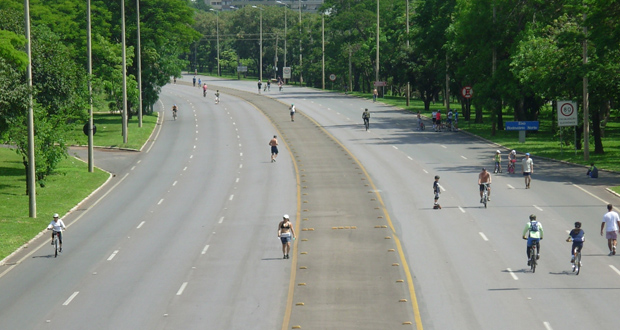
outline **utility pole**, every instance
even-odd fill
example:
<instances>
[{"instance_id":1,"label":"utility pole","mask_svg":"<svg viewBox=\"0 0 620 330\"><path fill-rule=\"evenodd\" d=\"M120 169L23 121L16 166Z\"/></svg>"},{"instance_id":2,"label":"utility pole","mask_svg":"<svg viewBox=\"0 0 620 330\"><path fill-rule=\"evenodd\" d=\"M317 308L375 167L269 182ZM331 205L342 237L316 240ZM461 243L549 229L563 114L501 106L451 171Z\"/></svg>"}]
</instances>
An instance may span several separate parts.
<instances>
[{"instance_id":1,"label":"utility pole","mask_svg":"<svg viewBox=\"0 0 620 330\"><path fill-rule=\"evenodd\" d=\"M376 69L375 82L379 82L379 36L380 30L379 25L380 23L379 0L377 0L376 5L377 3L377 10L376 14L377 18L376 35Z\"/></svg>"},{"instance_id":2,"label":"utility pole","mask_svg":"<svg viewBox=\"0 0 620 330\"><path fill-rule=\"evenodd\" d=\"M137 28L137 64L138 74L137 79L139 91L139 105L138 118L139 124L138 122L138 127L142 127L142 120L143 120L142 116L143 106L142 93L141 70L141 45L140 22L140 11L139 4L140 0L136 0Z\"/></svg>"},{"instance_id":3,"label":"utility pole","mask_svg":"<svg viewBox=\"0 0 620 330\"><path fill-rule=\"evenodd\" d=\"M122 27L122 62L123 80L122 84L123 92L123 102L122 125L123 143L128 143L127 132L127 90L126 67L126 55L125 18L125 7L124 5L125 1L121 0L121 5Z\"/></svg>"},{"instance_id":4,"label":"utility pole","mask_svg":"<svg viewBox=\"0 0 620 330\"><path fill-rule=\"evenodd\" d=\"M29 198L29 216L32 218L36 218L36 198L35 175L35 159L34 136L34 123L33 102L32 89L33 91L32 78L32 60L31 47L30 24L29 0L24 0L25 22L26 51L28 59L27 74L27 81L29 98L28 103L28 121L27 125L28 133L28 155L27 182Z\"/></svg>"},{"instance_id":5,"label":"utility pole","mask_svg":"<svg viewBox=\"0 0 620 330\"><path fill-rule=\"evenodd\" d=\"M324 37L325 31L325 13L322 13L322 62L322 88L324 91L325 87L325 35Z\"/></svg>"},{"instance_id":6,"label":"utility pole","mask_svg":"<svg viewBox=\"0 0 620 330\"><path fill-rule=\"evenodd\" d=\"M87 51L88 79L89 101L89 113L88 136L88 170L90 173L94 172L93 138L94 132L92 90L92 44L91 21L91 0L87 0Z\"/></svg>"},{"instance_id":7,"label":"utility pole","mask_svg":"<svg viewBox=\"0 0 620 330\"><path fill-rule=\"evenodd\" d=\"M584 147L584 161L589 161L589 100L588 83L588 79L587 74L584 74L583 79L583 125ZM583 62L584 68L588 64L587 41L587 27L585 24L586 19L586 15L584 12L583 17L584 24L583 31L584 35L583 48Z\"/></svg>"}]
</instances>

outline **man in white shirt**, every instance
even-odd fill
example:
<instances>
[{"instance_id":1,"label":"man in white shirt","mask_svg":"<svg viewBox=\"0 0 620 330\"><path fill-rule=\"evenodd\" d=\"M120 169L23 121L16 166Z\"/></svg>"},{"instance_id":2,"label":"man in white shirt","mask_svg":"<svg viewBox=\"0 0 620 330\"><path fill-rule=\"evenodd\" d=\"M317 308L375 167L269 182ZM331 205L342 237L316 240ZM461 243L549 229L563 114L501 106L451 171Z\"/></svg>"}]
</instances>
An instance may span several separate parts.
<instances>
[{"instance_id":1,"label":"man in white shirt","mask_svg":"<svg viewBox=\"0 0 620 330\"><path fill-rule=\"evenodd\" d=\"M531 178L531 174L533 174L533 161L530 157L530 153L526 153L526 157L523 159L522 164L522 172L525 179L526 190L530 188Z\"/></svg>"},{"instance_id":2,"label":"man in white shirt","mask_svg":"<svg viewBox=\"0 0 620 330\"><path fill-rule=\"evenodd\" d=\"M616 254L617 236L617 232L620 227L620 218L617 212L613 211L613 207L611 203L607 205L608 212L604 215L602 224L601 225L601 236L603 235L603 231L606 227L606 237L608 241L608 246L610 251L608 255L610 256Z\"/></svg>"},{"instance_id":3,"label":"man in white shirt","mask_svg":"<svg viewBox=\"0 0 620 330\"><path fill-rule=\"evenodd\" d=\"M59 247L60 247L59 251L62 252L62 231L67 229L66 228L64 222L60 219L58 214L54 214L53 219L50 223L47 228L48 230L52 230L52 239L51 244L54 245L54 235L58 235L59 243Z\"/></svg>"}]
</instances>

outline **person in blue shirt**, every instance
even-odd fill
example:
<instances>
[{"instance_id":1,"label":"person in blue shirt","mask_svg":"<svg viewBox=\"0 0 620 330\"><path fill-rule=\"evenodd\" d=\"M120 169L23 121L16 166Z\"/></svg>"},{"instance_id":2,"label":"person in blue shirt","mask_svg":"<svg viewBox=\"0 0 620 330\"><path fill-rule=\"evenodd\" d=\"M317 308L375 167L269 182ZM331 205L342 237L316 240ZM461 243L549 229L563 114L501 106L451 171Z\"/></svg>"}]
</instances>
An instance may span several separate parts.
<instances>
[{"instance_id":1,"label":"person in blue shirt","mask_svg":"<svg viewBox=\"0 0 620 330\"><path fill-rule=\"evenodd\" d=\"M572 251L575 251L575 247L579 253L580 252L581 252L585 238L585 233L583 229L581 229L581 222L575 222L574 224L575 228L570 231L569 236L566 241L569 242L572 240L573 243L571 249L571 263L574 263L575 257L575 256Z\"/></svg>"}]
</instances>

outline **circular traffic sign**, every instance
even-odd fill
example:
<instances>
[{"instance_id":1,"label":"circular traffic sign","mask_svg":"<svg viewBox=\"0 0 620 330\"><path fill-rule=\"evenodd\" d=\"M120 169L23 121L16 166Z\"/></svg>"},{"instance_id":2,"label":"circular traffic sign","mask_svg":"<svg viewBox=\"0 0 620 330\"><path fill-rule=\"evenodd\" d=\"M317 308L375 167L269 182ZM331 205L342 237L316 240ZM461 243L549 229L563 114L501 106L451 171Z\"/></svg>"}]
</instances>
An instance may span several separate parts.
<instances>
[{"instance_id":1,"label":"circular traffic sign","mask_svg":"<svg viewBox=\"0 0 620 330\"><path fill-rule=\"evenodd\" d=\"M286 75L290 75L291 71L291 68L289 67L284 67L283 69L283 73Z\"/></svg>"},{"instance_id":2,"label":"circular traffic sign","mask_svg":"<svg viewBox=\"0 0 620 330\"><path fill-rule=\"evenodd\" d=\"M329 78L332 82L336 80L336 76L335 74L331 74L330 73Z\"/></svg>"},{"instance_id":3,"label":"circular traffic sign","mask_svg":"<svg viewBox=\"0 0 620 330\"><path fill-rule=\"evenodd\" d=\"M561 104L560 109L560 113L564 116L569 117L573 114L575 110L573 104L568 102L566 103Z\"/></svg>"},{"instance_id":4,"label":"circular traffic sign","mask_svg":"<svg viewBox=\"0 0 620 330\"><path fill-rule=\"evenodd\" d=\"M471 98L473 95L473 90L471 86L464 86L461 91L462 96L467 99Z\"/></svg>"}]
</instances>

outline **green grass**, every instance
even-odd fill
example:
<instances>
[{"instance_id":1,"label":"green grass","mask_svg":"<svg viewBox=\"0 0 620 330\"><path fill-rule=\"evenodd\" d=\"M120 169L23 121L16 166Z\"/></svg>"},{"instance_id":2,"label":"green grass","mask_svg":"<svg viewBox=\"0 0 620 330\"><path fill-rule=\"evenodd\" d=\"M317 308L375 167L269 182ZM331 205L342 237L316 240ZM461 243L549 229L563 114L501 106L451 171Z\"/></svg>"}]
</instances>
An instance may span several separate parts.
<instances>
[{"instance_id":1,"label":"green grass","mask_svg":"<svg viewBox=\"0 0 620 330\"><path fill-rule=\"evenodd\" d=\"M13 150L0 147L0 175L2 179L0 185L0 261L35 236L47 226L51 220L53 213L58 213L62 216L107 180L109 175L105 172L97 169L92 173L88 173L88 165L72 157L67 158L60 163L55 173L46 179L46 188L36 187L36 196L37 218L29 218L29 198L25 193L25 171L21 157Z\"/></svg>"},{"instance_id":2,"label":"green grass","mask_svg":"<svg viewBox=\"0 0 620 330\"><path fill-rule=\"evenodd\" d=\"M96 127L97 131L93 138L93 142L95 146L124 148L133 149L140 149L144 144L152 133L157 121L157 114L147 115L143 115L143 123L142 127L138 127L138 117L134 116L128 122L127 137L128 143L123 143L122 128L122 118L120 114L100 113L93 114L93 120ZM82 131L82 126L76 128L75 132L71 136L69 143L73 145L88 145L88 138Z\"/></svg>"}]
</instances>

